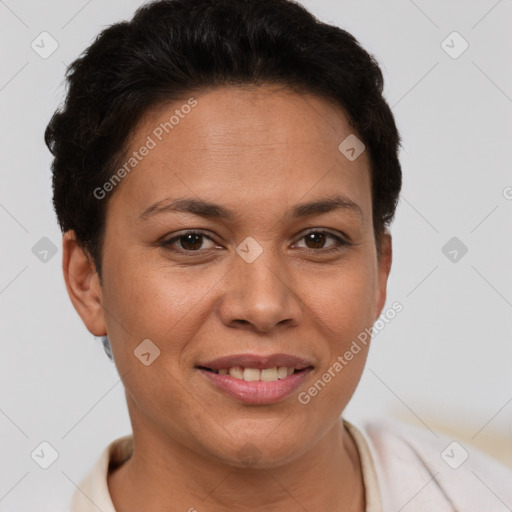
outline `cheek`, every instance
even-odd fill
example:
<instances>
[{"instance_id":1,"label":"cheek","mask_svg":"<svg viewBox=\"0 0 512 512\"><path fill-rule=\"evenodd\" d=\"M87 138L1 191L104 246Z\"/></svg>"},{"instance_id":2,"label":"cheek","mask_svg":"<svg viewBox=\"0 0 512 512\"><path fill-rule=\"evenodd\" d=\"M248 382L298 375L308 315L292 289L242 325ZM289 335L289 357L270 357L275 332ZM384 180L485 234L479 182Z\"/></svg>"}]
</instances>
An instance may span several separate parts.
<instances>
[{"instance_id":1,"label":"cheek","mask_svg":"<svg viewBox=\"0 0 512 512\"><path fill-rule=\"evenodd\" d=\"M324 342L318 348L322 364L317 373L315 380L316 384L309 395L312 407L324 410L331 410L335 416L347 404L358 384L366 362L370 341L370 331L373 321L375 288L374 271L370 258L355 258L344 269L331 273L330 279L323 280L324 287L309 286L309 292L304 292L308 299L308 309L314 323L313 328L317 335Z\"/></svg>"},{"instance_id":2,"label":"cheek","mask_svg":"<svg viewBox=\"0 0 512 512\"><path fill-rule=\"evenodd\" d=\"M183 353L205 323L209 321L212 311L212 297L217 286L222 287L221 275L202 271L198 267L180 268L164 262L136 261L136 258L124 258L115 268L109 269L108 280L105 284L105 310L108 319L107 324L115 357L124 370L134 364L133 352L143 340L150 339L161 351L159 363L165 360L166 367L174 367L174 372L178 371Z\"/></svg>"},{"instance_id":3,"label":"cheek","mask_svg":"<svg viewBox=\"0 0 512 512\"><path fill-rule=\"evenodd\" d=\"M111 274L108 285L108 300L110 308L122 319L124 324L128 325L141 336L147 336L172 330L175 324L181 320L190 310L202 288L201 281L189 279L193 273L190 269L172 270L164 263L153 263L127 258L119 262L115 269Z\"/></svg>"},{"instance_id":4,"label":"cheek","mask_svg":"<svg viewBox=\"0 0 512 512\"><path fill-rule=\"evenodd\" d=\"M137 409L144 412L152 421L168 428L174 417L186 417L191 420L200 413L201 409L186 388L185 377L182 373L181 357L205 320L208 307L208 293L214 283L207 282L203 279L190 279L191 270L171 271L169 267L138 263L131 265L124 261L114 269L110 269L109 280L105 283L106 293L105 309L109 318L108 327L115 363L131 403L136 404ZM158 349L147 343L144 353L138 347L148 338ZM146 365L142 355L149 351L149 358L150 364Z\"/></svg>"},{"instance_id":5,"label":"cheek","mask_svg":"<svg viewBox=\"0 0 512 512\"><path fill-rule=\"evenodd\" d=\"M331 272L319 285L320 281L312 281L304 291L305 302L316 323L315 328L329 340L332 348L341 351L351 340L356 339L357 335L373 324L373 315L375 308L375 287L374 270L370 261L354 258L350 265L336 271Z\"/></svg>"},{"instance_id":6,"label":"cheek","mask_svg":"<svg viewBox=\"0 0 512 512\"><path fill-rule=\"evenodd\" d=\"M358 273L353 266L350 272L342 273L330 280L328 286L321 291L312 289L309 298L310 313L315 323L313 328L321 343L316 348L321 364L309 386L303 389L298 401L311 416L330 418L333 422L339 416L350 400L358 384L364 369L370 344L370 329L373 324L373 305L374 291L371 276L362 264Z\"/></svg>"}]
</instances>

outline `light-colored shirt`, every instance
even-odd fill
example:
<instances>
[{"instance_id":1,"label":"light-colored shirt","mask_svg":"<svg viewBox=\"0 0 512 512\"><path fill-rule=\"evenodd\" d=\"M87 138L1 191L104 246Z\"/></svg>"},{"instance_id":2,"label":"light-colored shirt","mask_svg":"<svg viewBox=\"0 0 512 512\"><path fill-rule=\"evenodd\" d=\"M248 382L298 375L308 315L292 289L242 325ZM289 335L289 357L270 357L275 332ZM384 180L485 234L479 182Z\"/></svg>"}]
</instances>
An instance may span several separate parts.
<instances>
[{"instance_id":1,"label":"light-colored shirt","mask_svg":"<svg viewBox=\"0 0 512 512\"><path fill-rule=\"evenodd\" d=\"M358 427L344 419L344 424L354 440L360 457L365 492L366 512L510 512L512 508L512 471L474 448L428 430L395 421L383 420L370 422ZM103 451L92 471L81 481L72 498L71 512L116 512L107 486L107 475L131 456L133 448L133 436L129 435L113 440Z\"/></svg>"}]
</instances>

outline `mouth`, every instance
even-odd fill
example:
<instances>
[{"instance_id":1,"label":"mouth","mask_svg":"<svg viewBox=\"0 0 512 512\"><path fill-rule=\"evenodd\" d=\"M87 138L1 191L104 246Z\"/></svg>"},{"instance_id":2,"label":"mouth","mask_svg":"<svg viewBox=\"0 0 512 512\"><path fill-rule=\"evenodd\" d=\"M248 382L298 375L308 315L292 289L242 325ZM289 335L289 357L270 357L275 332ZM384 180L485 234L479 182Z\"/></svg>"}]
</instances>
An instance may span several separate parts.
<instances>
[{"instance_id":1,"label":"mouth","mask_svg":"<svg viewBox=\"0 0 512 512\"><path fill-rule=\"evenodd\" d=\"M216 359L212 361L201 363L195 367L200 372L217 391L248 404L268 404L282 400L292 394L314 368L312 364L306 359L284 354L275 354L267 356L260 356L244 354L240 354Z\"/></svg>"}]
</instances>

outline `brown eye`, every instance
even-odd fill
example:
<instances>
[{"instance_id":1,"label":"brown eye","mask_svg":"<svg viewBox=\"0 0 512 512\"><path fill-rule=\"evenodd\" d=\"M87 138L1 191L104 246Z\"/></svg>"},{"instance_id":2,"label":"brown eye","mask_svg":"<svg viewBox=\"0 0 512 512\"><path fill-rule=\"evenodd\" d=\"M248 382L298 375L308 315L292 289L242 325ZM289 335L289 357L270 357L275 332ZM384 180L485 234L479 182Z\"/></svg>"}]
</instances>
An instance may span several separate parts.
<instances>
[{"instance_id":1,"label":"brown eye","mask_svg":"<svg viewBox=\"0 0 512 512\"><path fill-rule=\"evenodd\" d=\"M327 252L339 250L344 246L349 245L349 243L344 240L340 237L333 234L329 232L316 230L317 231L310 231L299 240L305 240L306 247L305 248L313 251L318 252L324 249L323 252ZM331 245L326 248L324 246L326 242L329 238L335 240L335 243Z\"/></svg>"},{"instance_id":2,"label":"brown eye","mask_svg":"<svg viewBox=\"0 0 512 512\"><path fill-rule=\"evenodd\" d=\"M314 232L316 233L311 233L305 236L306 244L312 244L308 246L308 248L319 249L323 248L326 238L326 234L321 232Z\"/></svg>"},{"instance_id":3,"label":"brown eye","mask_svg":"<svg viewBox=\"0 0 512 512\"><path fill-rule=\"evenodd\" d=\"M201 232L197 231L188 231L168 240L164 240L160 245L166 248L176 249L177 251L188 252L201 252L201 248L206 239L213 243L212 239Z\"/></svg>"},{"instance_id":4,"label":"brown eye","mask_svg":"<svg viewBox=\"0 0 512 512\"><path fill-rule=\"evenodd\" d=\"M178 237L182 248L186 250L195 250L200 249L203 241L203 234L189 234Z\"/></svg>"}]
</instances>

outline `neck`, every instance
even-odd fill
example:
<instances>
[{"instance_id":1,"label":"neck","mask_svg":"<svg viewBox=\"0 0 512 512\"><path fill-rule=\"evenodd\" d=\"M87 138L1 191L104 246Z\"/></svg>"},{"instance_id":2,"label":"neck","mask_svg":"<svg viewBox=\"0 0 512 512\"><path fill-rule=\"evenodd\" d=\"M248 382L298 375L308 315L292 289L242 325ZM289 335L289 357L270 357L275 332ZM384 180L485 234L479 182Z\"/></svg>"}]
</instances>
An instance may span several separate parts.
<instances>
[{"instance_id":1,"label":"neck","mask_svg":"<svg viewBox=\"0 0 512 512\"><path fill-rule=\"evenodd\" d=\"M108 487L117 512L133 512L143 510L168 510L172 504L172 510L222 512L246 508L253 511L282 512L301 510L326 510L350 512L364 512L365 502L361 468L356 445L339 418L313 448L287 464L269 468L236 467L198 453L156 431L149 430L146 423L143 428L132 421L134 444L133 456L108 476Z\"/></svg>"}]
</instances>

